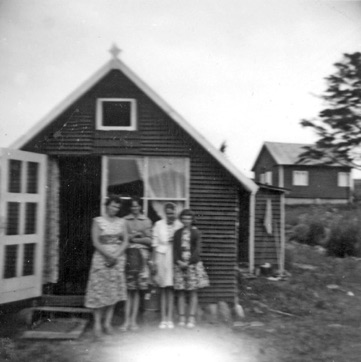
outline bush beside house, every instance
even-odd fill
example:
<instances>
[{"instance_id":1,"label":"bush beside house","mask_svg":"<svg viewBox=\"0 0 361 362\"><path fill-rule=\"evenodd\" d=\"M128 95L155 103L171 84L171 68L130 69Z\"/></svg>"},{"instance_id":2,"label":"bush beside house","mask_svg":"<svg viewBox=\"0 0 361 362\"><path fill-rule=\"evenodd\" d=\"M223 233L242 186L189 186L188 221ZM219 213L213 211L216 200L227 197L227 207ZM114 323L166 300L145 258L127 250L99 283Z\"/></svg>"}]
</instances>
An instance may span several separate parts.
<instances>
[{"instance_id":1,"label":"bush beside house","mask_svg":"<svg viewBox=\"0 0 361 362\"><path fill-rule=\"evenodd\" d=\"M350 206L346 205L341 206L313 205L311 206L288 206L286 209L286 220L287 240L314 246L319 245L326 248L328 255L339 257L353 256L357 257L361 256L361 207L357 205Z\"/></svg>"}]
</instances>

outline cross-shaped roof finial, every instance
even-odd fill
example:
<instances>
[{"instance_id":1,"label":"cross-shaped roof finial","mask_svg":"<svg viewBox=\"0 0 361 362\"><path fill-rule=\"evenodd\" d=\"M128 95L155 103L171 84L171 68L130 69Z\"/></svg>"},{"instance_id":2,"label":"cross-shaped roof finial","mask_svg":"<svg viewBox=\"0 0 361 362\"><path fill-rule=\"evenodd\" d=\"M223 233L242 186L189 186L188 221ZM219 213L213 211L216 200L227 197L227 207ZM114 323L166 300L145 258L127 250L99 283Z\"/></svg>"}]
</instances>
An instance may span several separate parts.
<instances>
[{"instance_id":1,"label":"cross-shaped roof finial","mask_svg":"<svg viewBox=\"0 0 361 362\"><path fill-rule=\"evenodd\" d=\"M116 44L113 44L112 48L109 51L111 55L112 55L114 59L118 58L118 56L121 51L117 46Z\"/></svg>"}]
</instances>

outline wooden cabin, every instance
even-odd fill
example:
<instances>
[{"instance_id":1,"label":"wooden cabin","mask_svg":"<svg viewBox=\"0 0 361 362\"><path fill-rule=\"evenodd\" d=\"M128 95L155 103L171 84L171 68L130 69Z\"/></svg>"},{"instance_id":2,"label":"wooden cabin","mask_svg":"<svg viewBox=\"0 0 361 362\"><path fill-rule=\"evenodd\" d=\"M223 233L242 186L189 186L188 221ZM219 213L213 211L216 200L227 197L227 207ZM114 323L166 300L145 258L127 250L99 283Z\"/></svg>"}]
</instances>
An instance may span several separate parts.
<instances>
[{"instance_id":1,"label":"wooden cabin","mask_svg":"<svg viewBox=\"0 0 361 362\"><path fill-rule=\"evenodd\" d=\"M322 164L317 160L310 160L299 162L299 158L309 144L302 144L271 142L265 142L262 147L259 153L252 169L254 172L256 181L279 187L285 188L289 190L285 200L286 204L307 204L320 203L345 204L350 202L352 193L351 176L351 167L336 163L330 164Z\"/></svg>"},{"instance_id":2,"label":"wooden cabin","mask_svg":"<svg viewBox=\"0 0 361 362\"><path fill-rule=\"evenodd\" d=\"M200 300L206 302L224 301L233 302L237 289L235 269L240 261L248 263L251 272L260 264L268 261L283 269L284 228L282 223L283 191L272 187L260 186L244 175L219 151L213 146L138 77L117 57L118 51L112 48L112 59L13 145L12 149L4 150L1 157L1 196L3 201L0 212L5 224L1 231L0 262L0 303L38 296L47 291L61 295L80 295L85 291L93 248L90 238L90 229L92 218L101 214L103 201L108 194L142 197L144 211L153 222L161 217L162 204L167 201L175 202L179 208L189 207L196 212L196 223L203 235L201 256L210 278L211 286L201 291ZM265 232L265 220L279 232ZM270 215L270 204L273 211Z\"/></svg>"}]
</instances>

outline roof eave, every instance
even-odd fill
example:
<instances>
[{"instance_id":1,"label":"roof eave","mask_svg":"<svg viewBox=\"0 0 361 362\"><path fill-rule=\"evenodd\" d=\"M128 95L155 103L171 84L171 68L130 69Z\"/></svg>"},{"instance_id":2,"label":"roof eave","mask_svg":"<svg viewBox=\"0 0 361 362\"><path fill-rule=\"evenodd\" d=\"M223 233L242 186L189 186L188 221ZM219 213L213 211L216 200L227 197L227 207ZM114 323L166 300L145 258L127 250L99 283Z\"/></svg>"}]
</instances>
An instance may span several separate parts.
<instances>
[{"instance_id":1,"label":"roof eave","mask_svg":"<svg viewBox=\"0 0 361 362\"><path fill-rule=\"evenodd\" d=\"M111 70L117 69L121 71L146 94L162 109L181 127L189 134L223 166L250 192L254 193L258 190L258 186L250 179L244 175L197 131L156 93L145 83L129 68L121 61L117 58L114 58L109 61L91 77L83 83L57 106L51 111L24 135L14 142L10 147L19 149L23 147L45 127L49 124L84 94Z\"/></svg>"}]
</instances>

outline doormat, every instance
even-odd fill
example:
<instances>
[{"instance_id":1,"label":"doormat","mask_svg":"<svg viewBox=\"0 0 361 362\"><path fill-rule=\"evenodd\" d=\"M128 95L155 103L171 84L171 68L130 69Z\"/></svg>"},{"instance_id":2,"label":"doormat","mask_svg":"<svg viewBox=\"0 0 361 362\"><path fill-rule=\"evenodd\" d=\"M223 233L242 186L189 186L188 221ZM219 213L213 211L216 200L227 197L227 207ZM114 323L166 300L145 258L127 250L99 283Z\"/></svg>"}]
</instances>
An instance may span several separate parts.
<instances>
[{"instance_id":1,"label":"doormat","mask_svg":"<svg viewBox=\"0 0 361 362\"><path fill-rule=\"evenodd\" d=\"M34 329L25 331L20 338L31 339L76 339L80 337L84 330L89 320L78 318L56 318L54 319L41 321Z\"/></svg>"}]
</instances>

